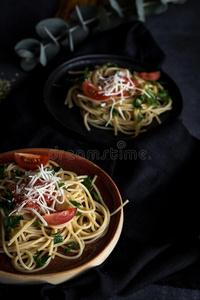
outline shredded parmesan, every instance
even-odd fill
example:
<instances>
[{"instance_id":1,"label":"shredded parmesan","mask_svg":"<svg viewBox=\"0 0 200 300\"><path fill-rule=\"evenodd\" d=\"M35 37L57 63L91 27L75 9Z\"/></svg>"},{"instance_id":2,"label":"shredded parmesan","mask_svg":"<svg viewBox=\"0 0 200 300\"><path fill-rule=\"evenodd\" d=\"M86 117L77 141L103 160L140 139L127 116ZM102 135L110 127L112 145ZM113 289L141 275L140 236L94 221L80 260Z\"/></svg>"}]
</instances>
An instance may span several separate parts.
<instances>
[{"instance_id":1,"label":"shredded parmesan","mask_svg":"<svg viewBox=\"0 0 200 300\"><path fill-rule=\"evenodd\" d=\"M102 91L99 91L98 93L103 95L104 96L115 96L119 94L123 95L123 92L128 90L130 91L134 91L135 89L135 85L130 79L130 78L129 74L124 74L121 70L120 72L116 72L115 74L105 78L101 76L99 76L99 85L97 86L101 87ZM127 78L129 79L127 82Z\"/></svg>"},{"instance_id":2,"label":"shredded parmesan","mask_svg":"<svg viewBox=\"0 0 200 300\"><path fill-rule=\"evenodd\" d=\"M15 212L19 213L23 208L27 210L31 211L40 218L42 222L46 224L46 223L41 216L45 214L49 214L53 211L57 211L54 208L56 203L61 204L64 202L64 196L63 185L59 188L59 181L61 184L61 178L55 175L50 171L46 170L42 165L37 172L33 171L24 172L26 173L22 177L18 177L19 179L16 185L15 191L16 197L20 199L16 205L17 208L11 213ZM36 204L37 210L33 208L28 203L30 202Z\"/></svg>"}]
</instances>

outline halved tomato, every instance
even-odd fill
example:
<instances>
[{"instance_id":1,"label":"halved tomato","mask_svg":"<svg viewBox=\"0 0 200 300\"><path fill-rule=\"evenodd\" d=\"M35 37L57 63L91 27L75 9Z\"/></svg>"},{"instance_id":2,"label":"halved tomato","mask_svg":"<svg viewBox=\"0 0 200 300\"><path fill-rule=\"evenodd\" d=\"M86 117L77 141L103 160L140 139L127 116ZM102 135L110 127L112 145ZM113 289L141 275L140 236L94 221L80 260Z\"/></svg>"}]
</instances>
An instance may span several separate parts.
<instances>
[{"instance_id":1,"label":"halved tomato","mask_svg":"<svg viewBox=\"0 0 200 300\"><path fill-rule=\"evenodd\" d=\"M49 226L55 226L63 224L68 222L75 216L77 209L78 208L70 208L65 210L56 212L51 214L45 215L42 216L45 221L46 221Z\"/></svg>"},{"instance_id":2,"label":"halved tomato","mask_svg":"<svg viewBox=\"0 0 200 300\"><path fill-rule=\"evenodd\" d=\"M148 73L146 72L142 72L139 74L141 78L146 79L144 80L157 81L159 79L161 74L160 71L156 71Z\"/></svg>"},{"instance_id":3,"label":"halved tomato","mask_svg":"<svg viewBox=\"0 0 200 300\"><path fill-rule=\"evenodd\" d=\"M82 85L82 87L84 94L90 98L97 100L104 100L110 98L110 96L106 96L102 94L100 94L104 91L102 90L92 83L87 80L85 80Z\"/></svg>"},{"instance_id":4,"label":"halved tomato","mask_svg":"<svg viewBox=\"0 0 200 300\"><path fill-rule=\"evenodd\" d=\"M17 164L21 167L25 169L29 169L34 170L39 168L42 164L45 165L46 165L49 160L49 157L35 154L24 153L20 153L16 152L14 155L14 158Z\"/></svg>"}]
</instances>

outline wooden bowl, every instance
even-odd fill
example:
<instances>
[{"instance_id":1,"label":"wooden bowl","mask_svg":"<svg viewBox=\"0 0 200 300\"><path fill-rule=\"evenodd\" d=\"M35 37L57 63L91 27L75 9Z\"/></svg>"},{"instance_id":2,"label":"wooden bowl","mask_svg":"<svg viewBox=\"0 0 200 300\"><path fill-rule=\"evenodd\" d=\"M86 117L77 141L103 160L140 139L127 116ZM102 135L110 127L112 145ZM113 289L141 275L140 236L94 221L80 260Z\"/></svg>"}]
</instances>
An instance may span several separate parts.
<instances>
[{"instance_id":1,"label":"wooden bowl","mask_svg":"<svg viewBox=\"0 0 200 300\"><path fill-rule=\"evenodd\" d=\"M104 262L111 253L118 241L120 236L123 224L123 209L122 209L111 217L109 228L105 235L94 243L86 245L82 256L74 260L67 260L56 257L44 270L28 274L17 271L13 268L9 257L4 254L0 254L0 282L7 284L38 284L45 283L58 284L68 280L85 272L91 268L99 265ZM44 155L49 157L60 165L65 169L76 173L79 175L87 174L92 178L97 174L96 184L99 189L104 200L111 213L123 203L118 189L112 179L98 166L86 159L74 154L60 150L41 148L30 148L28 149L22 149L1 154L0 155L0 164L13 161L15 152L23 152Z\"/></svg>"}]
</instances>

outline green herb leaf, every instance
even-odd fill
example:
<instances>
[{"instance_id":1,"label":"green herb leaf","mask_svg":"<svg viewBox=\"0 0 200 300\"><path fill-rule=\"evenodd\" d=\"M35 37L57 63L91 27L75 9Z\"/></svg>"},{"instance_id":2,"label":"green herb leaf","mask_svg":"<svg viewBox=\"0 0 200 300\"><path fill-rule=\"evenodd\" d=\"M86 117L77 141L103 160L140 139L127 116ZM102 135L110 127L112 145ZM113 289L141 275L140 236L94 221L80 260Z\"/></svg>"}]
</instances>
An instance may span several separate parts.
<instances>
[{"instance_id":1,"label":"green herb leaf","mask_svg":"<svg viewBox=\"0 0 200 300\"><path fill-rule=\"evenodd\" d=\"M156 93L154 93L151 91L147 89L145 89L145 91L147 94L148 95L147 100L148 98L147 102L148 100L149 105L151 105L155 107L159 106L158 105L157 98L155 94Z\"/></svg>"},{"instance_id":2,"label":"green herb leaf","mask_svg":"<svg viewBox=\"0 0 200 300\"><path fill-rule=\"evenodd\" d=\"M92 178L91 180L90 176L86 176L88 177L84 178L83 182L82 182L88 190L91 188L92 182Z\"/></svg>"},{"instance_id":3,"label":"green herb leaf","mask_svg":"<svg viewBox=\"0 0 200 300\"><path fill-rule=\"evenodd\" d=\"M5 163L3 167L2 165L0 168L0 179L4 179L4 173L7 166Z\"/></svg>"},{"instance_id":4,"label":"green herb leaf","mask_svg":"<svg viewBox=\"0 0 200 300\"><path fill-rule=\"evenodd\" d=\"M137 123L140 123L145 117L141 114L140 110L137 116Z\"/></svg>"},{"instance_id":5,"label":"green herb leaf","mask_svg":"<svg viewBox=\"0 0 200 300\"><path fill-rule=\"evenodd\" d=\"M75 215L76 216L82 215L82 213L78 211L77 211Z\"/></svg>"},{"instance_id":6,"label":"green herb leaf","mask_svg":"<svg viewBox=\"0 0 200 300\"><path fill-rule=\"evenodd\" d=\"M100 104L96 105L97 110L98 108L102 108L102 106L103 105Z\"/></svg>"},{"instance_id":7,"label":"green herb leaf","mask_svg":"<svg viewBox=\"0 0 200 300\"><path fill-rule=\"evenodd\" d=\"M58 233L52 234L51 234L54 238L54 244L57 244L63 242L63 238L60 234L61 231L56 232Z\"/></svg>"},{"instance_id":8,"label":"green herb leaf","mask_svg":"<svg viewBox=\"0 0 200 300\"><path fill-rule=\"evenodd\" d=\"M34 224L33 225L37 228L41 225L40 224L38 221L36 221L32 223Z\"/></svg>"},{"instance_id":9,"label":"green herb leaf","mask_svg":"<svg viewBox=\"0 0 200 300\"><path fill-rule=\"evenodd\" d=\"M66 254L70 252L71 249L75 249L78 244L77 242L72 242L72 243L67 246L68 247L63 248L63 252Z\"/></svg>"},{"instance_id":10,"label":"green herb leaf","mask_svg":"<svg viewBox=\"0 0 200 300\"><path fill-rule=\"evenodd\" d=\"M16 175L19 176L21 175L21 173L20 169L16 169L15 172Z\"/></svg>"},{"instance_id":11,"label":"green herb leaf","mask_svg":"<svg viewBox=\"0 0 200 300\"><path fill-rule=\"evenodd\" d=\"M4 209L5 211L5 209L10 210L12 206L12 201L8 199L2 197L1 199L2 199L0 202L0 207Z\"/></svg>"},{"instance_id":12,"label":"green herb leaf","mask_svg":"<svg viewBox=\"0 0 200 300\"><path fill-rule=\"evenodd\" d=\"M23 218L23 216L5 216L4 220L6 231L6 236L8 236L13 228L18 227L20 220L24 219Z\"/></svg>"},{"instance_id":13,"label":"green herb leaf","mask_svg":"<svg viewBox=\"0 0 200 300\"><path fill-rule=\"evenodd\" d=\"M46 264L47 260L52 256L50 255L45 255L41 257L39 257L40 254L38 250L37 251L36 249L35 254L33 257L36 264L36 265L40 267Z\"/></svg>"},{"instance_id":14,"label":"green herb leaf","mask_svg":"<svg viewBox=\"0 0 200 300\"><path fill-rule=\"evenodd\" d=\"M100 199L98 195L93 191L90 193L92 193L94 197L97 202L100 202Z\"/></svg>"},{"instance_id":15,"label":"green herb leaf","mask_svg":"<svg viewBox=\"0 0 200 300\"><path fill-rule=\"evenodd\" d=\"M76 207L78 207L82 205L82 204L76 201L70 200L69 202Z\"/></svg>"},{"instance_id":16,"label":"green herb leaf","mask_svg":"<svg viewBox=\"0 0 200 300\"><path fill-rule=\"evenodd\" d=\"M118 116L118 112L116 108L113 108L112 113L113 116Z\"/></svg>"},{"instance_id":17,"label":"green herb leaf","mask_svg":"<svg viewBox=\"0 0 200 300\"><path fill-rule=\"evenodd\" d=\"M142 109L142 107L141 102L139 98L137 98L133 100L132 103L133 106L138 109Z\"/></svg>"},{"instance_id":18,"label":"green herb leaf","mask_svg":"<svg viewBox=\"0 0 200 300\"><path fill-rule=\"evenodd\" d=\"M67 190L65 184L66 183L58 183L58 187L60 187L61 189L61 187L65 190Z\"/></svg>"},{"instance_id":19,"label":"green herb leaf","mask_svg":"<svg viewBox=\"0 0 200 300\"><path fill-rule=\"evenodd\" d=\"M157 93L157 97L161 98L162 100L167 101L170 97L168 92L169 91L164 89L162 90L161 91Z\"/></svg>"}]
</instances>

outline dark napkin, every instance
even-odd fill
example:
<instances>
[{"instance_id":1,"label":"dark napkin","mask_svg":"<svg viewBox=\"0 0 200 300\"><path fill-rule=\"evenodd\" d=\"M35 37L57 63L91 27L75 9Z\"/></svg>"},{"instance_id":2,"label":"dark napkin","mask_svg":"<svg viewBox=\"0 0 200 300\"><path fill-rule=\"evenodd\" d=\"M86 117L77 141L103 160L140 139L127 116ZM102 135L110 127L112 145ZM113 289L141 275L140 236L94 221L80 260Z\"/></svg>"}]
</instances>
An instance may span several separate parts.
<instances>
[{"instance_id":1,"label":"dark napkin","mask_svg":"<svg viewBox=\"0 0 200 300\"><path fill-rule=\"evenodd\" d=\"M199 163L199 141L192 137L183 125L178 116L174 116L161 125L146 133L141 134L138 138L128 141L121 140L110 145L92 144L87 144L69 131L67 131L50 116L43 102L43 88L48 75L56 66L70 58L85 54L103 53L127 55L160 68L165 56L145 26L141 22L131 19L118 27L103 33L96 33L81 44L77 46L73 54L63 50L58 57L45 68L39 67L30 73L26 73L20 70L18 60L13 51L16 40L8 36L5 44L1 51L1 66L6 75L14 79L12 91L8 98L3 101L0 107L1 116L0 120L1 136L0 152L16 149L34 147L56 148L73 152L93 161L107 172L116 183L124 201L129 198L129 202L124 208L124 224L122 234L116 247L107 260L101 265L74 279L56 286L49 284L45 284L34 286L16 286L0 285L0 298L18 296L22 299L26 299L30 294L34 298L47 300L55 299L140 299L140 290L147 299L151 289L151 284L155 283L159 286L171 286L189 288L199 288L199 282L190 280L191 270L197 271L195 262L199 262L199 243L198 239L199 231L198 204L197 198L198 192L198 179L197 175ZM40 7L34 6L35 16L32 10L31 17L32 21L45 16L40 12L46 1L42 1ZM31 23L26 17L22 27L24 37L30 36L29 31L30 27L26 28L26 22ZM30 11L27 6L23 4L23 15ZM90 156L92 149L96 153L95 157ZM11 19L7 23L12 24Z\"/></svg>"}]
</instances>

